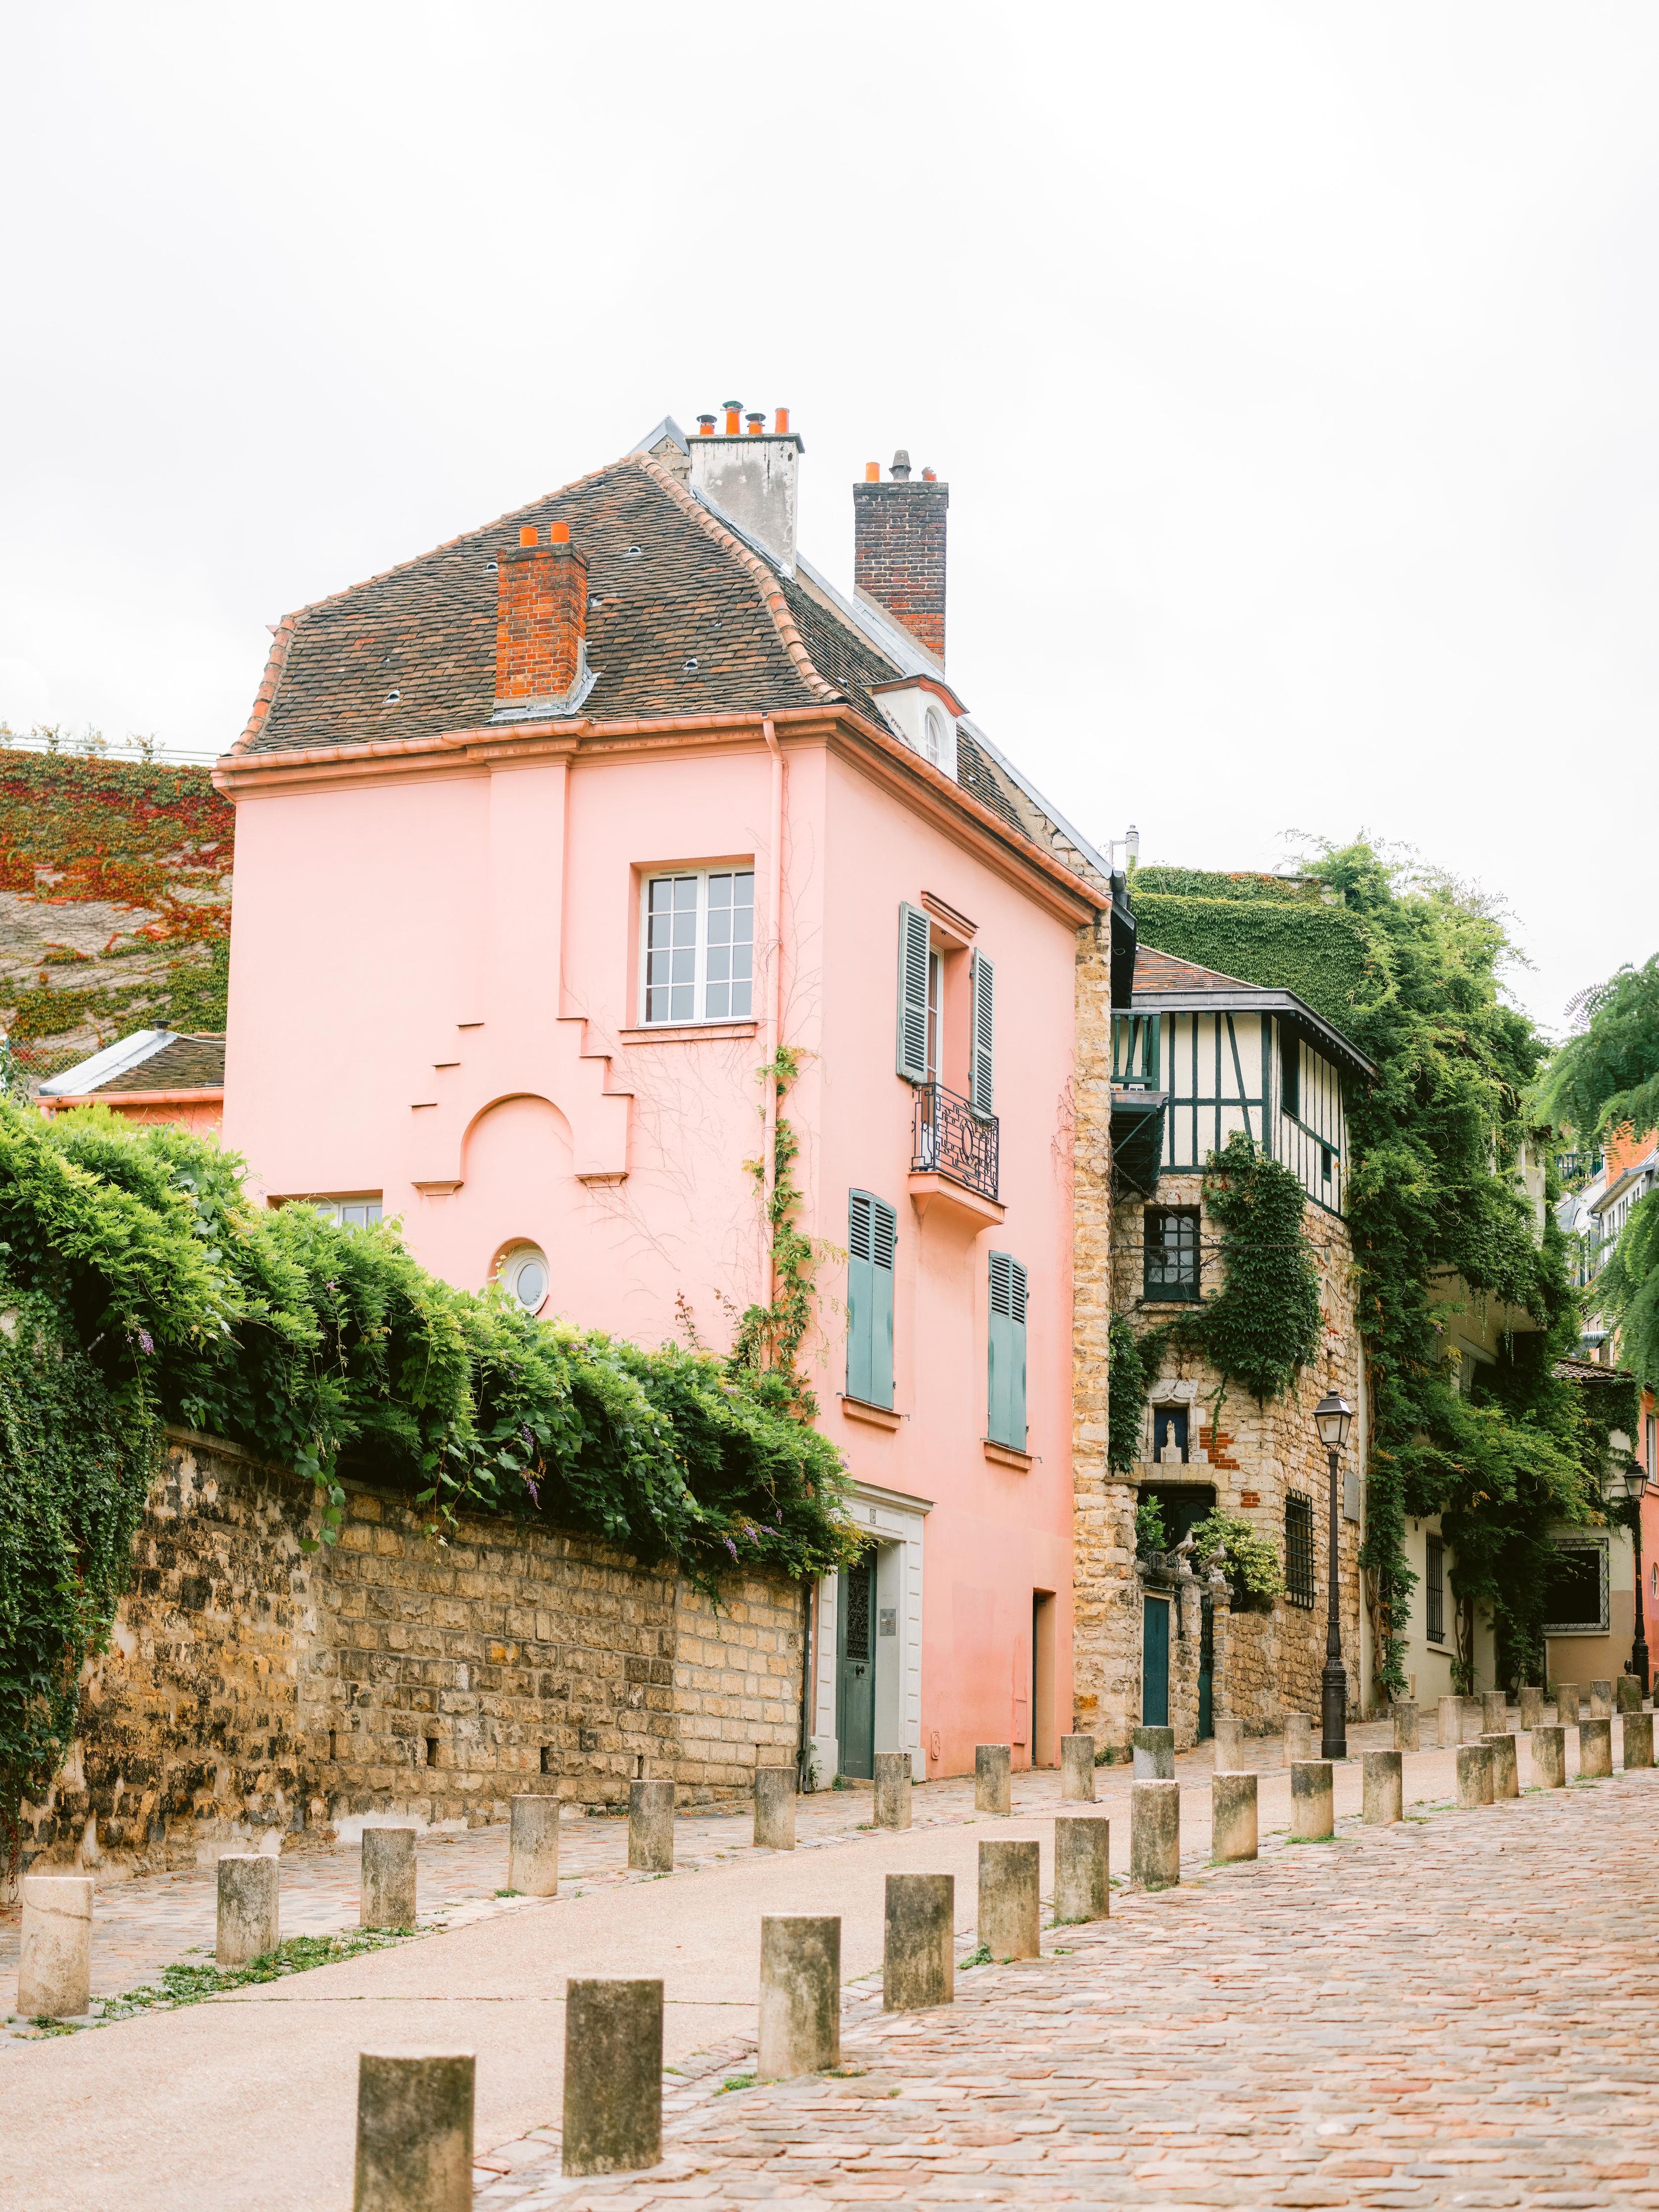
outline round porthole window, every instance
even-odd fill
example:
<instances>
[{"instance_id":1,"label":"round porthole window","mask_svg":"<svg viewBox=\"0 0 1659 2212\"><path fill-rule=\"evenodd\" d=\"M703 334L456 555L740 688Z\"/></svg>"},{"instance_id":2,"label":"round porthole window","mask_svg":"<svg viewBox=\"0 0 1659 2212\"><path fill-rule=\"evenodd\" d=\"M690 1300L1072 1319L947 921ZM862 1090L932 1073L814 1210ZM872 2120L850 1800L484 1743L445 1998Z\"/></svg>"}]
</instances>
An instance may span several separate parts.
<instances>
[{"instance_id":1,"label":"round porthole window","mask_svg":"<svg viewBox=\"0 0 1659 2212\"><path fill-rule=\"evenodd\" d=\"M528 1312L537 1313L546 1301L550 1286L550 1271L545 1254L536 1245L523 1243L510 1247L500 1265L499 1279L512 1297Z\"/></svg>"}]
</instances>

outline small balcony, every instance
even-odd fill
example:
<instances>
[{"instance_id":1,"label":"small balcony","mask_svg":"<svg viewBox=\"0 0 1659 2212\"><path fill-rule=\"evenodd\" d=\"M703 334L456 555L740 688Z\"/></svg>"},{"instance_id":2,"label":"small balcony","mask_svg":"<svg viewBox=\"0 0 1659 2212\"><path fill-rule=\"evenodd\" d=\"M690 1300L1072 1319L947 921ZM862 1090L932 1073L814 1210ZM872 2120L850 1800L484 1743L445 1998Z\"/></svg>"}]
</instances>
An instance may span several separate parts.
<instances>
[{"instance_id":1,"label":"small balcony","mask_svg":"<svg viewBox=\"0 0 1659 2212\"><path fill-rule=\"evenodd\" d=\"M1603 1153L1598 1150L1582 1150L1557 1154L1555 1163L1557 1174L1565 1191L1571 1192L1581 1191L1601 1174L1603 1164Z\"/></svg>"},{"instance_id":2,"label":"small balcony","mask_svg":"<svg viewBox=\"0 0 1659 2212\"><path fill-rule=\"evenodd\" d=\"M918 1085L915 1090L911 1194L923 1206L930 1197L945 1200L949 1209L984 1224L1000 1221L1005 1216L999 1200L999 1121L995 1115L981 1113L967 1100L934 1083Z\"/></svg>"}]
</instances>

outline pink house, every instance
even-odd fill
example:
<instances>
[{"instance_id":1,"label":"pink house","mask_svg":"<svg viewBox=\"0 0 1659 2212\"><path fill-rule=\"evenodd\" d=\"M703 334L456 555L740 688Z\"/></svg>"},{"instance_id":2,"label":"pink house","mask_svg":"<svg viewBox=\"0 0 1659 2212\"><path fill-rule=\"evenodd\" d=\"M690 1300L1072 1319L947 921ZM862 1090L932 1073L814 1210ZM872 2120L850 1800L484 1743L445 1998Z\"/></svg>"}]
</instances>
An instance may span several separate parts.
<instances>
[{"instance_id":1,"label":"pink house","mask_svg":"<svg viewBox=\"0 0 1659 2212\"><path fill-rule=\"evenodd\" d=\"M1074 934L1103 902L1062 855L1085 848L978 732L945 672L946 487L905 462L856 486L857 592L848 599L799 556L794 538L799 436L732 407L688 441L668 422L624 459L283 622L248 730L216 772L240 817L223 1132L264 1195L399 1216L422 1261L465 1286L497 1278L527 1306L654 1344L690 1323L711 1346L729 1343L734 1316L772 1293L763 1194L745 1164L770 1154L760 1070L783 1047L799 1059L785 1111L799 1139L799 1222L819 1253L807 1368L872 1540L861 1565L816 1593L808 1717L818 1776L869 1774L874 1750L908 1750L918 1780L970 1769L977 1741L1013 1741L1017 1763L1054 1764L1071 1692L1072 1113Z\"/></svg>"}]
</instances>

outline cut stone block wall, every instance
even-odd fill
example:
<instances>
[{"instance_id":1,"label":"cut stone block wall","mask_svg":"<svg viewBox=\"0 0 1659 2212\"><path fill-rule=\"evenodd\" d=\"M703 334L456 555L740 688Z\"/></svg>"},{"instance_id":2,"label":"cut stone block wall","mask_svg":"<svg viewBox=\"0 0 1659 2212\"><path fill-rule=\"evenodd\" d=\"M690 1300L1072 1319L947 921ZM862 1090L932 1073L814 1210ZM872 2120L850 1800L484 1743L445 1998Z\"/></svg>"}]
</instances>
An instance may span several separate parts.
<instances>
[{"instance_id":1,"label":"cut stone block wall","mask_svg":"<svg viewBox=\"0 0 1659 2212\"><path fill-rule=\"evenodd\" d=\"M141 1872L211 1861L222 1850L351 1838L367 1820L394 1815L419 1827L466 1827L506 1818L514 1793L545 1790L579 1806L617 1804L636 1776L675 1780L686 1802L747 1792L757 1759L791 1759L799 1738L803 1610L794 1584L734 1574L718 1609L672 1570L647 1570L583 1537L471 1517L434 1540L398 1492L350 1482L338 1544L306 1553L301 1541L317 1524L312 1487L218 1441L174 1434L135 1541L134 1573L105 1655L88 1670L78 1737L46 1803L25 1808L24 1863Z\"/></svg>"}]
</instances>

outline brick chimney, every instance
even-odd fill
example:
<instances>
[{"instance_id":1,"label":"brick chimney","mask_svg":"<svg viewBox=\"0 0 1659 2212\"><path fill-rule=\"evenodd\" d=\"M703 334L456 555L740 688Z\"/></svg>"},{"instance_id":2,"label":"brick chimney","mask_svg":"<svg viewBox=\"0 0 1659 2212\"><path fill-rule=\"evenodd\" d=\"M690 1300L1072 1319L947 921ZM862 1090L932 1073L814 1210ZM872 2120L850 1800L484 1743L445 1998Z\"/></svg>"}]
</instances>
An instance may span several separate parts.
<instances>
[{"instance_id":1,"label":"brick chimney","mask_svg":"<svg viewBox=\"0 0 1659 2212\"><path fill-rule=\"evenodd\" d=\"M804 442L789 427L788 409L777 409L773 430L767 432L763 413L744 410L738 401L727 401L720 416L699 416L699 434L690 441L690 486L709 504L775 556L784 574L793 575L796 568L798 473Z\"/></svg>"},{"instance_id":2,"label":"brick chimney","mask_svg":"<svg viewBox=\"0 0 1659 2212\"><path fill-rule=\"evenodd\" d=\"M521 526L519 544L499 552L495 721L539 719L573 713L592 684L586 657L587 562L571 543L568 524L554 522L544 544L536 525Z\"/></svg>"},{"instance_id":3,"label":"brick chimney","mask_svg":"<svg viewBox=\"0 0 1659 2212\"><path fill-rule=\"evenodd\" d=\"M943 665L945 649L946 541L948 487L927 471L913 481L908 453L902 448L894 456L890 482L881 482L878 465L868 465L866 481L853 485L855 528L854 586L857 593L893 618Z\"/></svg>"}]
</instances>

